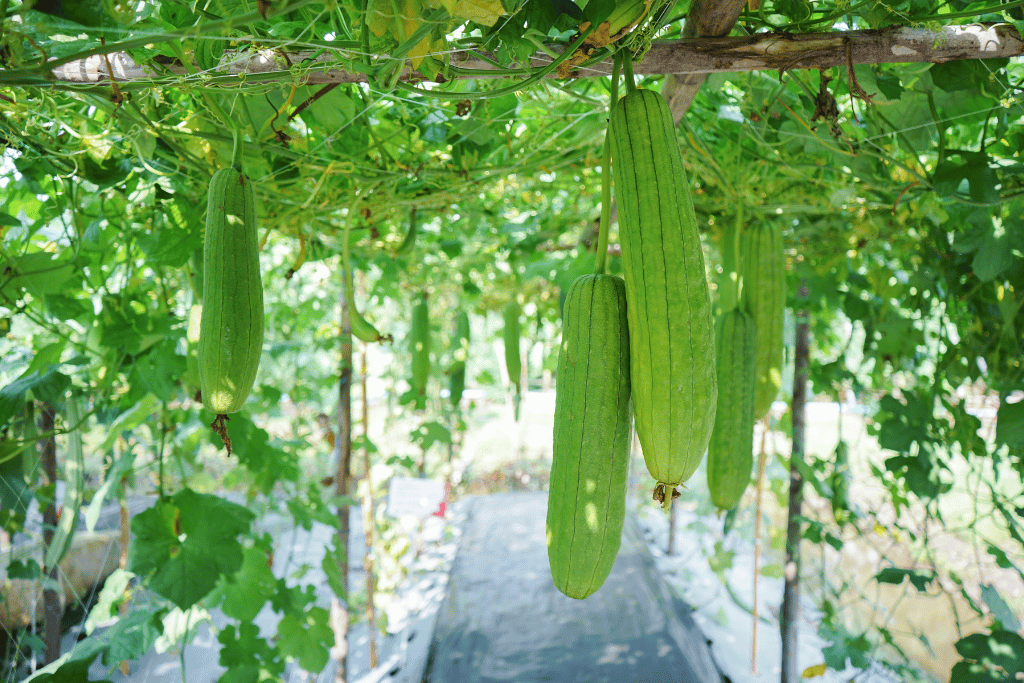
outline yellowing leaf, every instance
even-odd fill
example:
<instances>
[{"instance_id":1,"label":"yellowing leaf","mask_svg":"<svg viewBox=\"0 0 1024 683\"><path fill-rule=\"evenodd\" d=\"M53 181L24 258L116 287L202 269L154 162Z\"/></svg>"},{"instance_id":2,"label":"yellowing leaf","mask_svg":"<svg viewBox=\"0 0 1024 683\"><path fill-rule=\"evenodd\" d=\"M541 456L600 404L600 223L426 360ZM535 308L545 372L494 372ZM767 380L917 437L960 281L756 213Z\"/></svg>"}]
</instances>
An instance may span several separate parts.
<instances>
[{"instance_id":1,"label":"yellowing leaf","mask_svg":"<svg viewBox=\"0 0 1024 683\"><path fill-rule=\"evenodd\" d=\"M505 13L500 0L439 0L448 13L450 17L458 22L471 21L489 27L494 25Z\"/></svg>"},{"instance_id":2,"label":"yellowing leaf","mask_svg":"<svg viewBox=\"0 0 1024 683\"><path fill-rule=\"evenodd\" d=\"M369 28L373 35L379 38L382 37L392 29L394 13L390 0L369 0L365 19Z\"/></svg>"},{"instance_id":3,"label":"yellowing leaf","mask_svg":"<svg viewBox=\"0 0 1024 683\"><path fill-rule=\"evenodd\" d=\"M808 667L802 672L802 678L812 678L821 676L825 674L827 670L827 665L824 663Z\"/></svg>"},{"instance_id":4,"label":"yellowing leaf","mask_svg":"<svg viewBox=\"0 0 1024 683\"><path fill-rule=\"evenodd\" d=\"M418 69L423 60L431 51L430 41L429 38L424 38L409 52L408 56L414 69Z\"/></svg>"},{"instance_id":5,"label":"yellowing leaf","mask_svg":"<svg viewBox=\"0 0 1024 683\"><path fill-rule=\"evenodd\" d=\"M396 36L401 43L407 40L424 24L421 14L422 8L420 0L400 0L401 22L402 35ZM407 55L411 62L414 69L419 67L425 57L438 47L428 34L412 48Z\"/></svg>"}]
</instances>

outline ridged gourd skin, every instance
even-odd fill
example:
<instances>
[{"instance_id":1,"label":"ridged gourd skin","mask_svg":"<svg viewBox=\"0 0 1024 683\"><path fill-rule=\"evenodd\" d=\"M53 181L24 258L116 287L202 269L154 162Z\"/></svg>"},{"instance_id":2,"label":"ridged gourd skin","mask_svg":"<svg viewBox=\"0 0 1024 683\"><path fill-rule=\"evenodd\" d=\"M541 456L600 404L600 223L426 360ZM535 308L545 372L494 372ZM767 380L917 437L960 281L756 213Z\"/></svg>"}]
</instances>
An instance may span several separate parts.
<instances>
[{"instance_id":1,"label":"ridged gourd skin","mask_svg":"<svg viewBox=\"0 0 1024 683\"><path fill-rule=\"evenodd\" d=\"M520 352L521 324L520 319L522 312L520 305L515 301L510 301L503 310L503 339L505 359L510 382L516 387L517 394L519 392L522 370Z\"/></svg>"},{"instance_id":2,"label":"ridged gourd skin","mask_svg":"<svg viewBox=\"0 0 1024 683\"><path fill-rule=\"evenodd\" d=\"M233 167L216 171L210 183L203 257L203 304L199 345L199 357L201 392L204 406L220 416L237 412L244 404L254 384L262 352L264 333L263 293L259 262L254 186L251 180Z\"/></svg>"},{"instance_id":3,"label":"ridged gourd skin","mask_svg":"<svg viewBox=\"0 0 1024 683\"><path fill-rule=\"evenodd\" d=\"M184 386L190 398L194 398L198 395L201 396L201 384L198 355L198 349L201 333L202 303L195 303L190 307L186 331L186 372Z\"/></svg>"},{"instance_id":4,"label":"ridged gourd skin","mask_svg":"<svg viewBox=\"0 0 1024 683\"><path fill-rule=\"evenodd\" d=\"M410 335L410 350L412 358L411 370L412 376L411 384L417 396L418 403L425 398L427 384L430 371L430 351L431 347L429 313L426 293L417 300L413 307Z\"/></svg>"},{"instance_id":5,"label":"ridged gourd skin","mask_svg":"<svg viewBox=\"0 0 1024 683\"><path fill-rule=\"evenodd\" d=\"M717 401L713 317L702 248L688 184L670 110L661 94L648 90L634 90L621 99L612 111L611 129L615 196L619 209L619 239L622 249L631 345L631 376L636 427L649 473L661 484L673 486L688 480L703 459L713 426Z\"/></svg>"},{"instance_id":6,"label":"ridged gourd skin","mask_svg":"<svg viewBox=\"0 0 1024 683\"><path fill-rule=\"evenodd\" d=\"M756 378L756 331L752 318L737 307L720 315L716 325L716 356L718 387L719 392L715 423L708 449L707 476L711 500L718 510L727 511L736 507L750 482L753 463L754 402Z\"/></svg>"},{"instance_id":7,"label":"ridged gourd skin","mask_svg":"<svg viewBox=\"0 0 1024 683\"><path fill-rule=\"evenodd\" d=\"M755 420L760 420L767 414L781 387L781 372L783 349L784 315L786 296L785 269L782 236L778 226L770 223L765 223L744 230L741 241L744 267L742 297L744 310L752 316L757 330L757 384L755 402Z\"/></svg>"},{"instance_id":8,"label":"ridged gourd skin","mask_svg":"<svg viewBox=\"0 0 1024 683\"><path fill-rule=\"evenodd\" d=\"M584 599L601 587L611 571L620 546L625 513L625 500L632 416L630 401L629 355L630 347L624 281L613 275L583 275L572 284L566 301L558 365L553 440L553 453L546 524L547 547L552 577L558 590L571 598Z\"/></svg>"}]
</instances>

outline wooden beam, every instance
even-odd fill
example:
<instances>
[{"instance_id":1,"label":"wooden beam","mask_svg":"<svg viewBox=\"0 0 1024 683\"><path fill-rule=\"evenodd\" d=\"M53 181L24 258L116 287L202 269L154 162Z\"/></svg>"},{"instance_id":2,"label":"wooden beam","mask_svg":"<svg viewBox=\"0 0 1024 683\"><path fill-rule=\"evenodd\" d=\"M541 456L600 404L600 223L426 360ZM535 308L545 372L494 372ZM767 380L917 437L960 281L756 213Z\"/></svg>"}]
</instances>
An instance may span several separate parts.
<instances>
[{"instance_id":1,"label":"wooden beam","mask_svg":"<svg viewBox=\"0 0 1024 683\"><path fill-rule=\"evenodd\" d=\"M927 63L1013 57L1024 54L1024 42L1014 27L1007 24L975 24L932 29L897 26L880 29L808 34L761 33L748 36L708 37L654 42L644 60L634 65L635 74L690 74L766 70L782 72L795 69L821 69L850 64ZM243 83L257 84L277 80L293 82L296 77L308 84L366 82L367 75L346 70L334 57L309 51L286 53L269 49L260 51L227 53L219 66L206 74L188 76L191 81L203 80L236 88ZM99 84L112 80L120 82L155 79L157 84L168 84L187 76L181 65L160 66L136 64L127 53L115 53L67 63L53 70L55 80L66 83ZM451 65L464 71L457 78L509 78L505 73L495 73L493 62L464 52L451 54ZM611 59L578 69L574 77L604 76L611 73ZM550 56L539 53L532 58L530 67L537 68L551 62ZM402 75L403 80L422 83L425 77L409 68ZM6 86L18 86L17 82L7 81Z\"/></svg>"}]
</instances>

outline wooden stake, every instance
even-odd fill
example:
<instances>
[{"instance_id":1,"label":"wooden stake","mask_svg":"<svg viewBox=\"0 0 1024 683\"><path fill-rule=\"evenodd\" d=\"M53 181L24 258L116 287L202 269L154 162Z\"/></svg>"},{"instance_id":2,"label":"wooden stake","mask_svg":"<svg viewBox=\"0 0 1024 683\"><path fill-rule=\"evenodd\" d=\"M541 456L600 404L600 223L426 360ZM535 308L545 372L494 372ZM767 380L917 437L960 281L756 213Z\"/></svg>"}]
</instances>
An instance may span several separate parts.
<instances>
[{"instance_id":1,"label":"wooden stake","mask_svg":"<svg viewBox=\"0 0 1024 683\"><path fill-rule=\"evenodd\" d=\"M766 460L766 437L771 416L767 415L762 420L762 435L758 460L758 471L755 489L755 529L753 567L752 642L752 655L751 672L756 675L758 671L758 632L759 610L759 581L762 517L762 494L763 490Z\"/></svg>"},{"instance_id":2,"label":"wooden stake","mask_svg":"<svg viewBox=\"0 0 1024 683\"><path fill-rule=\"evenodd\" d=\"M802 529L799 519L802 506L802 489L803 481L797 464L804 458L806 393L808 376L809 350L809 327L806 309L797 312L796 336L794 355L794 374L792 408L792 446L790 460L790 475L786 549L784 569L785 585L780 620L782 643L780 683L796 683L801 680L797 665L800 581L800 545ZM802 284L798 296L803 299L807 297L806 284Z\"/></svg>"}]
</instances>

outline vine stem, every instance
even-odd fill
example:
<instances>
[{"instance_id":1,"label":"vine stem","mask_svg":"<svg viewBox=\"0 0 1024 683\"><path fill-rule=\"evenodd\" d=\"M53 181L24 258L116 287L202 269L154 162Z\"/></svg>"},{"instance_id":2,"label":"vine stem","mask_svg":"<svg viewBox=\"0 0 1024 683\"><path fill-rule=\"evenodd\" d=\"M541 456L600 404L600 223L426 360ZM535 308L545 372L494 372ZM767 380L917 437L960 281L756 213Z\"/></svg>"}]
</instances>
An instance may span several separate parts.
<instances>
[{"instance_id":1,"label":"vine stem","mask_svg":"<svg viewBox=\"0 0 1024 683\"><path fill-rule=\"evenodd\" d=\"M628 53L624 55L623 66L625 76L627 91L630 92L637 90L632 65L632 57Z\"/></svg>"},{"instance_id":2,"label":"vine stem","mask_svg":"<svg viewBox=\"0 0 1024 683\"><path fill-rule=\"evenodd\" d=\"M242 133L237 125L232 128L232 153L231 166L240 172L242 169L242 159L244 146L242 140Z\"/></svg>"},{"instance_id":3,"label":"vine stem","mask_svg":"<svg viewBox=\"0 0 1024 683\"><path fill-rule=\"evenodd\" d=\"M570 58L583 43L595 30L597 26L593 25L578 36L559 57L527 78L511 85L493 90L474 93L461 91L425 90L400 81L395 84L395 88L402 91L441 99L455 100L491 98L516 93L537 83L556 70L559 66Z\"/></svg>"},{"instance_id":4,"label":"vine stem","mask_svg":"<svg viewBox=\"0 0 1024 683\"><path fill-rule=\"evenodd\" d=\"M610 98L608 120L604 144L601 179L602 183L601 212L597 253L594 270L595 274L603 274L606 270L608 245L609 241L612 195L611 197L611 154L610 123L611 113L618 101L618 90L619 68L621 64L621 58L617 52L614 63L610 89Z\"/></svg>"},{"instance_id":5,"label":"vine stem","mask_svg":"<svg viewBox=\"0 0 1024 683\"><path fill-rule=\"evenodd\" d=\"M350 301L354 301L354 285L350 263L350 247L349 243L352 225L354 222L354 214L357 208L360 198L358 191L350 206L346 219L342 244L342 265L344 274L345 286L345 296Z\"/></svg>"},{"instance_id":6,"label":"vine stem","mask_svg":"<svg viewBox=\"0 0 1024 683\"><path fill-rule=\"evenodd\" d=\"M4 71L6 78L17 79L23 75L27 77L39 77L42 84L48 84L52 79L49 75L55 69L67 63L87 58L94 55L110 54L144 47L149 44L164 42L181 45L183 40L193 35L187 32L161 32L136 36L127 39L67 55L34 66ZM244 24L250 24L254 21L266 19L260 11L255 10L208 24L203 28L205 36L220 33ZM292 0L292 2L272 9L268 16L297 10L307 5L313 4L317 0Z\"/></svg>"}]
</instances>

